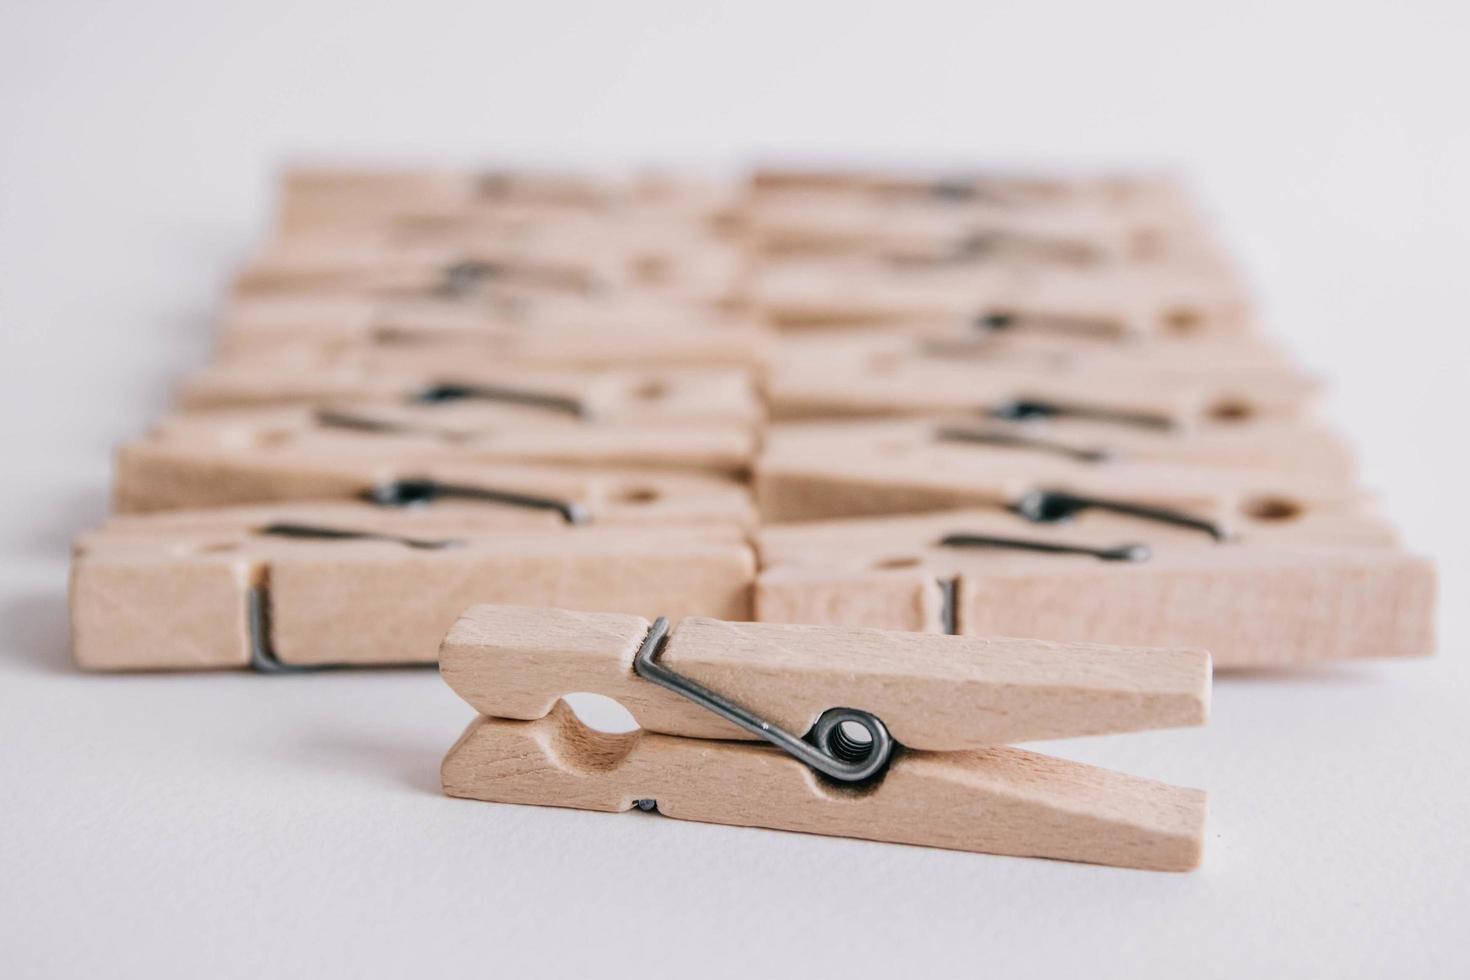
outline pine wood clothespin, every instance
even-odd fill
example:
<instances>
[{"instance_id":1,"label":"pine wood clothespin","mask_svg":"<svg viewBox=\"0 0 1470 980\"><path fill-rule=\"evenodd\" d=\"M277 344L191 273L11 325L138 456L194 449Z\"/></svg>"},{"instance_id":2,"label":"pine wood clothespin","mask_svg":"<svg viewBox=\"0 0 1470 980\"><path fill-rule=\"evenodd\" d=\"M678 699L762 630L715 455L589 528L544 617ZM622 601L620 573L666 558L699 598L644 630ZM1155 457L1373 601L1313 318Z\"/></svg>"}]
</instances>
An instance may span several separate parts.
<instances>
[{"instance_id":1,"label":"pine wood clothespin","mask_svg":"<svg viewBox=\"0 0 1470 980\"><path fill-rule=\"evenodd\" d=\"M519 298L503 304L449 298L379 299L307 295L234 299L226 310L219 328L219 349L222 359L279 358L283 344L336 349L362 345L392 358L434 345L456 342L469 357L516 363L575 366L749 366L762 364L771 335L768 329L745 316L727 313L709 305L640 301L621 296L598 304L580 300Z\"/></svg>"},{"instance_id":2,"label":"pine wood clothespin","mask_svg":"<svg viewBox=\"0 0 1470 980\"><path fill-rule=\"evenodd\" d=\"M1156 220L1092 208L1036 210L1003 206L953 207L936 200L842 201L818 198L794 201L757 199L746 216L755 249L767 258L802 256L864 256L884 267L904 269L956 269L986 263L1090 268L1102 271L1142 266L1234 278L1213 242L1189 221Z\"/></svg>"},{"instance_id":3,"label":"pine wood clothespin","mask_svg":"<svg viewBox=\"0 0 1470 980\"><path fill-rule=\"evenodd\" d=\"M729 513L749 509L744 489L726 477L748 469L754 436L745 426L620 423L601 425L542 419L538 410L459 405L442 412L423 406L349 404L318 409L249 409L171 416L143 438L119 447L116 458L116 507L121 511L353 496L399 481L428 481L579 499L582 494L648 502L649 516L691 509Z\"/></svg>"},{"instance_id":4,"label":"pine wood clothespin","mask_svg":"<svg viewBox=\"0 0 1470 980\"><path fill-rule=\"evenodd\" d=\"M1091 331L1121 337L1165 334L1224 335L1247 333L1253 328L1250 307L1235 281L1207 272L1198 276L1143 269L1096 271L1055 268L1024 268L980 261L962 267L898 266L857 258L772 260L752 275L751 302L781 327L808 327L958 318L1085 323Z\"/></svg>"},{"instance_id":5,"label":"pine wood clothespin","mask_svg":"<svg viewBox=\"0 0 1470 980\"><path fill-rule=\"evenodd\" d=\"M1269 471L1287 476L1348 480L1355 472L1353 453L1335 432L1308 421L1266 419L1216 420L1207 413L1198 427L1166 424L1171 416L1118 406L1106 410L1094 403L1029 401L998 403L1000 411L987 415L973 413L911 418L784 423L768 429L766 460L770 473L781 472L785 461L807 451L814 466L821 467L834 453L862 459L876 451L886 452L899 469L969 469L972 464L1000 465L996 473L1011 472L1028 457L1039 463L1038 476L1065 472L1092 473L1106 478L1134 465L1145 464Z\"/></svg>"},{"instance_id":6,"label":"pine wood clothespin","mask_svg":"<svg viewBox=\"0 0 1470 980\"><path fill-rule=\"evenodd\" d=\"M981 358L936 354L911 338L804 339L780 344L766 382L773 417L780 419L889 415L929 415L945 412L987 412L993 415L1043 415L1042 409L1024 414L1024 405L1076 406L1072 416L1116 414L1123 423L1130 414L1157 428L1194 428L1219 422L1235 428L1257 419L1300 419L1311 414L1321 385L1284 365L1211 366L1204 359L1129 357L1111 348L1085 347L1066 353L1050 348L1016 348Z\"/></svg>"},{"instance_id":7,"label":"pine wood clothespin","mask_svg":"<svg viewBox=\"0 0 1470 980\"><path fill-rule=\"evenodd\" d=\"M548 509L481 506L448 500L429 508L380 508L367 503L307 503L118 517L78 539L72 572L71 607L74 658L84 668L101 670L253 668L268 673L334 666L433 663L443 635L464 607L487 601L611 611L654 604L681 614L749 619L754 560L742 530L731 525L693 524L682 526L572 525Z\"/></svg>"},{"instance_id":8,"label":"pine wood clothespin","mask_svg":"<svg viewBox=\"0 0 1470 980\"><path fill-rule=\"evenodd\" d=\"M250 406L339 404L344 401L426 409L429 416L464 407L488 409L487 422L494 421L494 409L517 409L529 421L579 421L587 425L621 423L678 424L687 427L714 425L751 428L764 416L749 372L739 369L551 369L470 361L456 364L439 357L420 356L417 363L401 364L390 357L355 363L340 358L329 370L317 370L315 365L291 366L282 361L266 364L220 364L200 370L181 386L178 399L181 409L203 409Z\"/></svg>"},{"instance_id":9,"label":"pine wood clothespin","mask_svg":"<svg viewBox=\"0 0 1470 980\"><path fill-rule=\"evenodd\" d=\"M421 433L400 434L318 426L308 411L250 413L221 420L184 418L118 450L113 503L119 513L301 500L366 499L383 506L419 505L439 501L462 501L478 506L529 506L566 513L575 512L590 520L648 524L727 523L748 527L755 519L747 488L730 478L691 472L650 472L647 468L551 465L491 461L496 457ZM659 452L667 461L675 433L660 433L665 445Z\"/></svg>"},{"instance_id":10,"label":"pine wood clothespin","mask_svg":"<svg viewBox=\"0 0 1470 980\"><path fill-rule=\"evenodd\" d=\"M1171 522L1142 508L1131 513L1054 497L1053 502L1079 504L1065 524L1039 524L1003 510L943 512L914 516L767 526L757 536L762 571L756 586L756 617L762 621L857 625L971 635L1014 635L1068 642L1078 640L1165 646L1194 642L1211 650L1217 668L1270 667L1316 661L1429 655L1434 647L1435 574L1431 561L1399 551L1392 530L1375 517L1328 512L1254 526L1227 536L1227 522L1204 519L1191 526Z\"/></svg>"},{"instance_id":11,"label":"pine wood clothespin","mask_svg":"<svg viewBox=\"0 0 1470 980\"><path fill-rule=\"evenodd\" d=\"M744 276L747 259L738 245L708 236L668 234L663 242L587 241L585 237L516 235L511 242L489 234L444 235L442 240L401 242L386 232L375 239L362 236L295 237L273 243L246 263L236 275L234 290L239 296L301 293L386 296L409 295L464 297L501 290L596 296L625 291L714 300L727 297Z\"/></svg>"},{"instance_id":12,"label":"pine wood clothespin","mask_svg":"<svg viewBox=\"0 0 1470 980\"><path fill-rule=\"evenodd\" d=\"M1312 428L1282 427L1275 436L1233 438L1228 431L1192 435L1092 418L1041 429L992 421L934 420L782 424L768 428L755 472L755 488L763 519L772 522L905 513L976 506L1016 507L1037 491L1059 491L1142 506L1223 513L1242 528L1295 520L1321 512L1363 512L1369 495L1342 477L1349 466L1345 449L1328 435Z\"/></svg>"},{"instance_id":13,"label":"pine wood clothespin","mask_svg":"<svg viewBox=\"0 0 1470 980\"><path fill-rule=\"evenodd\" d=\"M1035 856L1158 870L1189 870L1200 862L1205 794L1009 747L1014 742L1203 724L1209 707L1209 655L1198 650L1128 648L686 619L669 632L667 620L490 605L471 608L452 628L441 650L441 672L450 686L480 712L443 762L445 792L479 800L611 811L651 809L675 818L1012 855ZM612 697L632 712L642 730L613 735L587 729L560 698L582 690Z\"/></svg>"},{"instance_id":14,"label":"pine wood clothespin","mask_svg":"<svg viewBox=\"0 0 1470 980\"><path fill-rule=\"evenodd\" d=\"M731 190L714 183L650 175L623 181L582 176L505 170L470 171L430 170L400 171L302 167L286 171L281 182L279 228L289 233L318 230L323 228L348 229L440 220L559 220L571 215L597 216L609 221L622 217L655 213L694 221L711 220L724 214L731 205Z\"/></svg>"}]
</instances>

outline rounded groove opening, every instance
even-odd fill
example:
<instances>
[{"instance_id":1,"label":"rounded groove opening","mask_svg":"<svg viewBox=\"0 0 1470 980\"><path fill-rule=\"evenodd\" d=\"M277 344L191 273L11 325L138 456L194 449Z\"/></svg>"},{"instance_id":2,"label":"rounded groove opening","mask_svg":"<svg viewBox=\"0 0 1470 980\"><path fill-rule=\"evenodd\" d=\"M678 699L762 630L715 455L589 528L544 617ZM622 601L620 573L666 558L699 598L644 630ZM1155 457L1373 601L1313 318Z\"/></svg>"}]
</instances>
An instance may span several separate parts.
<instances>
[{"instance_id":1,"label":"rounded groove opening","mask_svg":"<svg viewBox=\"0 0 1470 980\"><path fill-rule=\"evenodd\" d=\"M238 551L240 546L238 541L219 541L202 544L194 549L197 554L220 554Z\"/></svg>"},{"instance_id":2,"label":"rounded groove opening","mask_svg":"<svg viewBox=\"0 0 1470 980\"><path fill-rule=\"evenodd\" d=\"M670 280L673 270L670 262L666 256L651 254L638 256L633 263L633 274L641 282L649 284L665 283Z\"/></svg>"},{"instance_id":3,"label":"rounded groove opening","mask_svg":"<svg viewBox=\"0 0 1470 980\"><path fill-rule=\"evenodd\" d=\"M660 493L655 489L647 487L630 487L619 492L616 498L618 502L633 505L648 505L660 499Z\"/></svg>"},{"instance_id":4,"label":"rounded groove opening","mask_svg":"<svg viewBox=\"0 0 1470 980\"><path fill-rule=\"evenodd\" d=\"M1290 520L1301 516L1303 509L1298 502L1282 497L1258 497L1246 501L1242 506L1243 512L1249 517L1256 520L1275 522Z\"/></svg>"},{"instance_id":5,"label":"rounded groove opening","mask_svg":"<svg viewBox=\"0 0 1470 980\"><path fill-rule=\"evenodd\" d=\"M882 559L873 563L872 568L882 570L894 570L918 567L922 564L922 559L914 556L901 556Z\"/></svg>"},{"instance_id":6,"label":"rounded groove opening","mask_svg":"<svg viewBox=\"0 0 1470 980\"><path fill-rule=\"evenodd\" d=\"M641 383L633 389L634 396L641 400L657 400L667 397L670 391L669 385L661 380L653 379Z\"/></svg>"},{"instance_id":7,"label":"rounded groove opening","mask_svg":"<svg viewBox=\"0 0 1470 980\"><path fill-rule=\"evenodd\" d=\"M269 449L277 448L289 443L294 440L296 433L290 430L278 429L268 429L257 433L255 440L258 447Z\"/></svg>"},{"instance_id":8,"label":"rounded groove opening","mask_svg":"<svg viewBox=\"0 0 1470 980\"><path fill-rule=\"evenodd\" d=\"M564 695L562 699L584 726L589 730L609 734L622 734L639 730L639 726L634 716L623 704L607 696L589 692L575 692Z\"/></svg>"},{"instance_id":9,"label":"rounded groove opening","mask_svg":"<svg viewBox=\"0 0 1470 980\"><path fill-rule=\"evenodd\" d=\"M1255 408L1248 402L1242 399L1234 398L1227 398L1216 402L1208 408L1206 414L1212 420L1223 422L1239 422L1249 419L1255 415Z\"/></svg>"},{"instance_id":10,"label":"rounded groove opening","mask_svg":"<svg viewBox=\"0 0 1470 980\"><path fill-rule=\"evenodd\" d=\"M1196 332L1203 325L1203 315L1197 310L1185 307L1179 307L1167 311L1163 317L1163 323L1166 329L1174 334L1185 335Z\"/></svg>"}]
</instances>

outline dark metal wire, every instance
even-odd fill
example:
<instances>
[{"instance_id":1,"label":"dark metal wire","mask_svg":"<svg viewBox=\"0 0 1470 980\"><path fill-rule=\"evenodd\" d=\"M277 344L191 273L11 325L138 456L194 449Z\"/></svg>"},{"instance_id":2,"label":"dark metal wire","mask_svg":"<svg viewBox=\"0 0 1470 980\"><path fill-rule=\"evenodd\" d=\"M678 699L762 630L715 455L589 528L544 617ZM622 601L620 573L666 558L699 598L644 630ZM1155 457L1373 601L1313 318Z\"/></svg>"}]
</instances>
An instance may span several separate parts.
<instances>
[{"instance_id":1,"label":"dark metal wire","mask_svg":"<svg viewBox=\"0 0 1470 980\"><path fill-rule=\"evenodd\" d=\"M959 443L968 443L1049 453L1082 462L1095 463L1115 462L1118 458L1118 453L1106 447L1082 447L993 427L974 428L955 426L944 426L936 430L935 437L939 441Z\"/></svg>"},{"instance_id":2,"label":"dark metal wire","mask_svg":"<svg viewBox=\"0 0 1470 980\"><path fill-rule=\"evenodd\" d=\"M258 529L259 534L300 539L321 540L366 540L396 543L417 549L442 549L462 546L464 541L456 539L433 539L415 538L376 532L363 531L289 522L274 522Z\"/></svg>"},{"instance_id":3,"label":"dark metal wire","mask_svg":"<svg viewBox=\"0 0 1470 980\"><path fill-rule=\"evenodd\" d=\"M823 712L805 739L774 725L736 703L657 662L657 658L667 638L669 627L668 618L658 617L634 659L634 669L638 676L684 697L724 718L748 732L769 742L813 769L836 780L852 783L872 779L886 769L896 745L883 722L872 713L849 708L834 708ZM842 728L854 723L867 731L868 741L854 738Z\"/></svg>"},{"instance_id":4,"label":"dark metal wire","mask_svg":"<svg viewBox=\"0 0 1470 980\"><path fill-rule=\"evenodd\" d=\"M439 482L430 478L403 478L375 485L363 494L364 499L381 506L395 506L399 507L429 504L442 498L457 498L556 511L568 524L579 525L590 522L590 515L581 504L567 500L511 491Z\"/></svg>"},{"instance_id":5,"label":"dark metal wire","mask_svg":"<svg viewBox=\"0 0 1470 980\"><path fill-rule=\"evenodd\" d=\"M938 542L941 547L955 547L998 548L1054 554L1085 555L1108 561L1140 562L1148 560L1151 556L1150 549L1146 545L1134 543L1108 547L1097 547L1050 542L1034 539L964 533L954 533L945 536Z\"/></svg>"},{"instance_id":6,"label":"dark metal wire","mask_svg":"<svg viewBox=\"0 0 1470 980\"><path fill-rule=\"evenodd\" d=\"M1217 541L1229 540L1230 535L1220 524L1174 509L1105 498L1094 497L1056 490L1035 490L1024 495L1011 506L1014 512L1028 520L1038 523L1065 523L1083 511L1095 509L1200 531Z\"/></svg>"}]
</instances>

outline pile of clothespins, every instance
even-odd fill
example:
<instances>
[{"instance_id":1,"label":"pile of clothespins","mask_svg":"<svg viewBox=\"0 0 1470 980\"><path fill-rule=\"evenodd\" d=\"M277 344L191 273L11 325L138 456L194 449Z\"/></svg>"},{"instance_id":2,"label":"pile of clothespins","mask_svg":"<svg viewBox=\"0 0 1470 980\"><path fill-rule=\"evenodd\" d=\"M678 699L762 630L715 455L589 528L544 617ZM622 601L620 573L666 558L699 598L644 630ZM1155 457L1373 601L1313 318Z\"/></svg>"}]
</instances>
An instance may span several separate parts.
<instances>
[{"instance_id":1,"label":"pile of clothespins","mask_svg":"<svg viewBox=\"0 0 1470 980\"><path fill-rule=\"evenodd\" d=\"M1177 182L1152 176L982 176L942 179L859 172L762 171L743 182L493 173L294 170L283 179L276 232L240 271L220 321L215 361L182 384L175 412L117 454L115 517L78 539L72 586L73 645L79 665L99 670L241 668L288 673L334 666L433 663L481 714L444 763L445 790L456 796L612 810L640 807L690 819L1155 868L1193 867L1202 841L1204 795L1007 747L1012 742L1203 723L1211 670L1432 652L1434 568L1404 551L1356 478L1345 443L1313 416L1319 386L1262 336L1238 278ZM592 732L558 698L577 690L609 694L638 717L638 733Z\"/></svg>"}]
</instances>

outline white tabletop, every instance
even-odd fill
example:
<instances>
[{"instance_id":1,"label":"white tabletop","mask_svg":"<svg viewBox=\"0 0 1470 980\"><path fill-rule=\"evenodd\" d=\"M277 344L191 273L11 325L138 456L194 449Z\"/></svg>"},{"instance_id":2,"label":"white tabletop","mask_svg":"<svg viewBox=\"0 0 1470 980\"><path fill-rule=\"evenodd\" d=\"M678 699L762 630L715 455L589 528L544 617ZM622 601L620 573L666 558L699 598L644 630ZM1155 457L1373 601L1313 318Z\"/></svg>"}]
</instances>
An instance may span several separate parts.
<instances>
[{"instance_id":1,"label":"white tabletop","mask_svg":"<svg viewBox=\"0 0 1470 980\"><path fill-rule=\"evenodd\" d=\"M1358 4L905 3L884 14L853 4L529 4L288 2L19 3L0 4L0 309L6 553L0 580L0 971L10 976L706 975L1332 976L1459 977L1469 973L1470 720L1466 421L1470 414L1470 149L1464 125L1466 6L1453 3ZM1329 416L1356 437L1365 475L1414 547L1440 560L1445 610L1438 658L1220 678L1209 728L1053 744L1045 750L1211 792L1205 867L1188 876L1148 873L692 824L640 814L611 815L451 801L438 793L437 764L471 713L430 671L310 676L82 676L68 665L65 600L68 539L105 513L110 445L139 431L168 404L170 384L206 358L211 307L233 265L266 224L272 169L289 154L410 160L729 165L772 153L831 158L1165 160L1190 170L1259 287L1275 333L1335 384Z\"/></svg>"}]
</instances>

